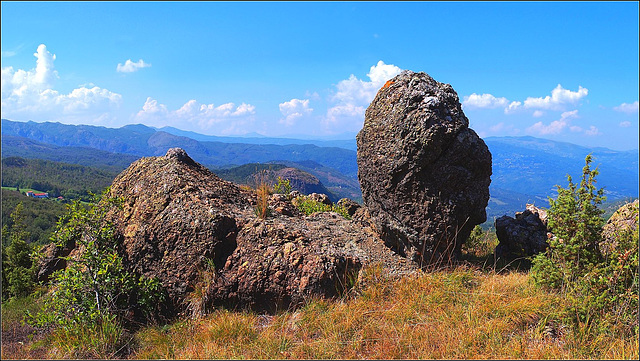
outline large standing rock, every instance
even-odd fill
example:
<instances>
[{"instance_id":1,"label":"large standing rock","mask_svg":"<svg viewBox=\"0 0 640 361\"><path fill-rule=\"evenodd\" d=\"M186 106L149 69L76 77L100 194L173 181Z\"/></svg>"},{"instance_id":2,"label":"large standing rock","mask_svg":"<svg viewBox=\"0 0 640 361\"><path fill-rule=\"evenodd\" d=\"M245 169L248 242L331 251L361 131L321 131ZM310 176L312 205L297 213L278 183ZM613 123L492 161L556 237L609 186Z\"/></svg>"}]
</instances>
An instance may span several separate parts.
<instances>
[{"instance_id":1,"label":"large standing rock","mask_svg":"<svg viewBox=\"0 0 640 361\"><path fill-rule=\"evenodd\" d=\"M122 251L126 264L133 270L147 277L158 277L168 293L174 307L180 308L183 298L194 289L199 273L206 263L213 261L217 268L223 268L227 257L236 249L236 236L240 226L236 219L244 212L250 212L250 203L247 195L235 185L219 178L205 167L193 161L182 149L172 148L165 156L144 158L133 163L114 180L109 195L124 198L123 209L111 215L119 235L123 238Z\"/></svg>"},{"instance_id":2,"label":"large standing rock","mask_svg":"<svg viewBox=\"0 0 640 361\"><path fill-rule=\"evenodd\" d=\"M405 71L385 84L366 111L364 126L357 136L358 177L361 185L364 203L385 242L398 252L422 263L436 263L449 260L458 256L462 244L468 237L474 226L485 221L491 172L491 155L484 141L468 126L469 122L462 110L457 94L450 85L437 82L427 74Z\"/></svg>"},{"instance_id":3,"label":"large standing rock","mask_svg":"<svg viewBox=\"0 0 640 361\"><path fill-rule=\"evenodd\" d=\"M606 256L615 251L623 253L625 251L620 249L618 241L620 237L628 237L632 235L632 233L638 230L639 222L639 202L636 198L635 202L628 203L622 206L614 213L603 227L602 240L599 245L601 253Z\"/></svg>"},{"instance_id":4,"label":"large standing rock","mask_svg":"<svg viewBox=\"0 0 640 361\"><path fill-rule=\"evenodd\" d=\"M515 218L506 215L496 219L495 224L496 233L499 243L495 250L496 257L501 257L510 259L535 255L545 250L548 246L547 216L546 211L538 208L528 203L525 211L516 213Z\"/></svg>"}]
</instances>

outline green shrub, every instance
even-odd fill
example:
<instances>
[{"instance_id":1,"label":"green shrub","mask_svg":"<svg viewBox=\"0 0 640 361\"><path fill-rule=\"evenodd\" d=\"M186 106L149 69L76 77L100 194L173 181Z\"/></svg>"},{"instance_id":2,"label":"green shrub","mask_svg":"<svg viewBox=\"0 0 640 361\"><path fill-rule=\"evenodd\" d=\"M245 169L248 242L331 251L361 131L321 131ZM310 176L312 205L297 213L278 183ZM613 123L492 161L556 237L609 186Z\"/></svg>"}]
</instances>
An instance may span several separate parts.
<instances>
[{"instance_id":1,"label":"green shrub","mask_svg":"<svg viewBox=\"0 0 640 361\"><path fill-rule=\"evenodd\" d=\"M301 211L304 214L309 215L316 212L335 212L339 214L346 219L352 219L345 208L334 204L330 205L325 204L314 200L306 196L301 196L296 198L295 202L293 202L297 209Z\"/></svg>"},{"instance_id":2,"label":"green shrub","mask_svg":"<svg viewBox=\"0 0 640 361\"><path fill-rule=\"evenodd\" d=\"M80 335L91 330L101 333L108 331L112 346L116 348L118 341L113 332L120 333L122 323L133 321L133 314L151 316L163 299L164 295L158 281L137 276L126 270L117 252L118 242L114 225L105 219L106 213L121 205L117 199L104 197L87 209L78 200L68 206L69 210L59 221L54 239L58 245L75 244L80 252L74 257L67 257L68 267L53 274L51 292L46 296L42 310L29 318L29 323L37 327L52 326L67 335ZM103 349L99 354L105 354L114 350ZM79 343L76 347L85 347Z\"/></svg>"},{"instance_id":3,"label":"green shrub","mask_svg":"<svg viewBox=\"0 0 640 361\"><path fill-rule=\"evenodd\" d=\"M289 195L292 190L292 187L289 179L282 179L279 175L277 178L277 183L273 185L273 190L274 194L280 194Z\"/></svg>"},{"instance_id":4,"label":"green shrub","mask_svg":"<svg viewBox=\"0 0 640 361\"><path fill-rule=\"evenodd\" d=\"M26 226L22 203L19 203L11 215L12 224L11 228L3 226L3 236L8 238L9 245L2 248L2 294L3 300L9 297L24 297L29 295L34 290L35 284L35 265L32 261L32 254L34 251L34 247L31 243L27 243L30 234L26 230Z\"/></svg>"},{"instance_id":5,"label":"green shrub","mask_svg":"<svg viewBox=\"0 0 640 361\"><path fill-rule=\"evenodd\" d=\"M536 284L546 289L558 291L566 296L568 305L565 311L567 318L580 330L588 330L595 326L612 332L637 333L638 301L638 233L624 232L619 234L617 250L605 258L601 254L598 246L602 236L602 228L605 223L601 211L598 207L604 199L603 190L595 187L597 170L591 170L590 165L592 159L589 154L585 160L581 182L579 188L568 175L568 188L558 187L557 199L550 199L549 227L554 236L547 251L535 256L530 274ZM614 331L611 325L617 325Z\"/></svg>"}]
</instances>

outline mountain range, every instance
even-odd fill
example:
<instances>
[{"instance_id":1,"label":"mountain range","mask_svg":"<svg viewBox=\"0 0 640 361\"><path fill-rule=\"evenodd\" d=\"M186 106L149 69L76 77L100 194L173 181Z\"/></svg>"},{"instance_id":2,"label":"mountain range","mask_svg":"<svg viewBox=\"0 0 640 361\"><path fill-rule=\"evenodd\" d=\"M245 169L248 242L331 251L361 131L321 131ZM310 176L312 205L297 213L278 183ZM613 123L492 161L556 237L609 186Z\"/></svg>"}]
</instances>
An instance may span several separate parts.
<instances>
[{"instance_id":1,"label":"mountain range","mask_svg":"<svg viewBox=\"0 0 640 361\"><path fill-rule=\"evenodd\" d=\"M168 148L177 147L183 148L195 160L210 168L215 172L251 163L274 163L296 168L314 175L335 195L361 200L357 177L356 144L355 138L350 140L312 140L262 137L221 137L204 135L168 127L158 129L139 124L113 128L84 125L70 125L48 122L20 122L2 119L2 158L14 156L62 161L69 163L102 167L109 169L123 169L134 160L143 156L156 156L165 154ZM597 178L599 187L603 187L609 201L638 196L638 150L619 151L603 148L589 148L567 143L531 137L486 137L485 141L493 156L493 174L490 188L491 198L487 208L488 220L492 222L493 218L523 210L526 203L532 203L544 207L548 206L547 197L555 196L555 185L567 186L567 174L573 177L574 182L579 181L586 156L591 154L600 173Z\"/></svg>"}]
</instances>

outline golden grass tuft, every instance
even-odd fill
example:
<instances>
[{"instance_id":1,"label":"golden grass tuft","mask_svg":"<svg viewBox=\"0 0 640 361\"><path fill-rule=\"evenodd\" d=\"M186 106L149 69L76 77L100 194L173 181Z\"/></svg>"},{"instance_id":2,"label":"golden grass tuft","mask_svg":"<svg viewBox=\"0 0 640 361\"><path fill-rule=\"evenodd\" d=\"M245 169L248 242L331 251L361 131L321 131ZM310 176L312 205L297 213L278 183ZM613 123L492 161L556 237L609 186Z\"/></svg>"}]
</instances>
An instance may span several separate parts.
<instances>
[{"instance_id":1,"label":"golden grass tuft","mask_svg":"<svg viewBox=\"0 0 640 361\"><path fill-rule=\"evenodd\" d=\"M181 322L164 328L149 328L137 334L139 347L133 358L223 359L238 358L265 359L282 359L427 358L447 359L456 358L517 358L524 359L597 358L610 359L638 357L638 339L621 340L605 335L577 339L568 328L557 323L556 311L563 301L560 296L544 292L531 285L527 273L515 272L500 274L464 267L453 270L421 274L394 281L386 277L381 267L368 267L364 271L354 294L336 301L313 299L296 312L284 312L274 315L260 315L250 312L216 311L202 319Z\"/></svg>"}]
</instances>

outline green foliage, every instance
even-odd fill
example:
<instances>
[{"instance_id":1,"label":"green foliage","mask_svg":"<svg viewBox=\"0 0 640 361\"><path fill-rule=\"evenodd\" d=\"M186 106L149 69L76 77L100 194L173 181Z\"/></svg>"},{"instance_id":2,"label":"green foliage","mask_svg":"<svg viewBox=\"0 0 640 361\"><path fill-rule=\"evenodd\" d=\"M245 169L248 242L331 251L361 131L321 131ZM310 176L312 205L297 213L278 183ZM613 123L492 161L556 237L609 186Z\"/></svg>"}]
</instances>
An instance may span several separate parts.
<instances>
[{"instance_id":1,"label":"green foliage","mask_svg":"<svg viewBox=\"0 0 640 361\"><path fill-rule=\"evenodd\" d=\"M11 215L12 227L3 227L3 236L8 235L9 245L3 248L2 253L2 283L3 288L2 292L3 300L9 297L24 297L29 295L33 290L35 286L35 266L32 261L32 254L34 250L34 246L28 242L29 234L26 230L24 211L23 203L19 203Z\"/></svg>"},{"instance_id":2,"label":"green foliage","mask_svg":"<svg viewBox=\"0 0 640 361\"><path fill-rule=\"evenodd\" d=\"M314 200L307 196L301 196L296 198L293 202L297 209L304 214L309 215L316 212L335 212L339 214L346 219L352 219L345 208L334 204L330 205L325 204Z\"/></svg>"},{"instance_id":3,"label":"green foliage","mask_svg":"<svg viewBox=\"0 0 640 361\"><path fill-rule=\"evenodd\" d=\"M52 326L69 334L77 335L89 331L120 330L119 325L133 320L133 315L151 316L163 299L162 288L157 280L146 279L126 270L117 251L119 240L115 235L115 226L105 217L107 213L120 205L119 200L102 195L102 199L89 207L85 207L81 202L76 201L68 205L69 211L60 219L53 239L59 246L75 243L80 252L76 257L67 257L68 267L53 274L50 293L45 300L42 311L30 317L29 322L37 327Z\"/></svg>"},{"instance_id":4,"label":"green foliage","mask_svg":"<svg viewBox=\"0 0 640 361\"><path fill-rule=\"evenodd\" d=\"M549 227L554 236L546 252L538 255L534 258L531 273L532 278L535 283L547 289L559 291L567 297L568 305L565 311L568 318L580 329L587 329L595 325L611 331L611 325L618 324L617 332L637 332L638 300L638 256L637 231L618 235L618 249L606 257L600 253L599 244L602 238L602 228L604 224L603 213L598 207L604 199L602 190L595 187L597 170L591 170L590 165L592 159L589 154L585 160L581 182L579 188L568 175L568 188L558 187L558 199L550 199Z\"/></svg>"},{"instance_id":5,"label":"green foliage","mask_svg":"<svg viewBox=\"0 0 640 361\"><path fill-rule=\"evenodd\" d=\"M273 187L273 192L276 194L282 194L289 195L292 190L292 187L289 179L282 179L279 175L277 178L277 182Z\"/></svg>"}]
</instances>

